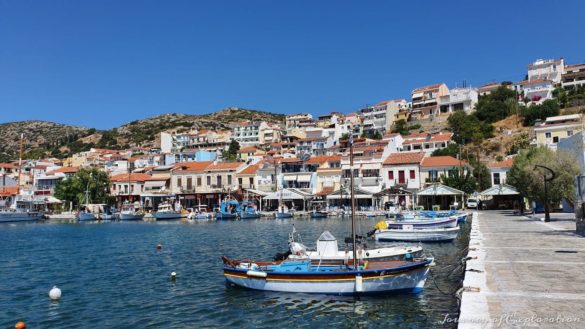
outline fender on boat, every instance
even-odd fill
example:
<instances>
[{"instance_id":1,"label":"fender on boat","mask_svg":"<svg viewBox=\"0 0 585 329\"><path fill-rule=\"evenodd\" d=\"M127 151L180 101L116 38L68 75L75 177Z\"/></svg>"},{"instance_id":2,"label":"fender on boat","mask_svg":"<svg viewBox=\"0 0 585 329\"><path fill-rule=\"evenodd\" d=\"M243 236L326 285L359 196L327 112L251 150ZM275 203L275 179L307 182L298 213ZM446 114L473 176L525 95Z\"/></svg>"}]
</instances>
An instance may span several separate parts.
<instances>
[{"instance_id":1,"label":"fender on boat","mask_svg":"<svg viewBox=\"0 0 585 329\"><path fill-rule=\"evenodd\" d=\"M267 273L259 271L251 270L250 270L246 272L246 275L252 277L266 278L267 277Z\"/></svg>"}]
</instances>

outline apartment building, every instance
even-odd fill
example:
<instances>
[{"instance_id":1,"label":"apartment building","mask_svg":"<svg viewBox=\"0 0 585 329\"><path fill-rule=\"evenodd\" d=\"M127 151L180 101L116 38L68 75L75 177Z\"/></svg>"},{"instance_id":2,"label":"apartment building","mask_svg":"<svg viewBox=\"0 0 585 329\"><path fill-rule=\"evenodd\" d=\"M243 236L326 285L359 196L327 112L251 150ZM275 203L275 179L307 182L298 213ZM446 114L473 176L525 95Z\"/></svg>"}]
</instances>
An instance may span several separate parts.
<instances>
[{"instance_id":1,"label":"apartment building","mask_svg":"<svg viewBox=\"0 0 585 329\"><path fill-rule=\"evenodd\" d=\"M449 94L439 97L440 114L450 114L456 111L463 111L467 113L475 109L475 105L477 104L478 100L478 91L473 88L468 87L466 88L454 88L449 90Z\"/></svg>"},{"instance_id":2,"label":"apartment building","mask_svg":"<svg viewBox=\"0 0 585 329\"><path fill-rule=\"evenodd\" d=\"M581 63L583 64L569 65L565 66L565 71L562 77L562 87L568 90L574 89L578 87L585 87L585 63Z\"/></svg>"},{"instance_id":3,"label":"apartment building","mask_svg":"<svg viewBox=\"0 0 585 329\"><path fill-rule=\"evenodd\" d=\"M573 114L571 115L565 115L545 118L547 119L543 122L537 122L533 129L533 135L532 144L547 146L552 149L556 149L558 142L563 139L570 137L583 130L583 117L579 114Z\"/></svg>"},{"instance_id":4,"label":"apartment building","mask_svg":"<svg viewBox=\"0 0 585 329\"><path fill-rule=\"evenodd\" d=\"M449 94L449 88L443 83L441 83L414 89L411 94L412 104L411 116L417 119L425 119L430 118L439 114L439 108L440 98Z\"/></svg>"}]
</instances>

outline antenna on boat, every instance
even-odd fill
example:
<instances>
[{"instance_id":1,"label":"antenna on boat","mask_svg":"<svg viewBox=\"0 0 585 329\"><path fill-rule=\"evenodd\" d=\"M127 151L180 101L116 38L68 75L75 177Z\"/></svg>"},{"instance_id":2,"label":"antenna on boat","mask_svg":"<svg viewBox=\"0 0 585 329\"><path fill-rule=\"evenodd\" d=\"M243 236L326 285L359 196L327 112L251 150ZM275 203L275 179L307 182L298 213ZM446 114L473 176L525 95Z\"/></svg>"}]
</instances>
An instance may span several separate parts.
<instances>
[{"instance_id":1,"label":"antenna on boat","mask_svg":"<svg viewBox=\"0 0 585 329\"><path fill-rule=\"evenodd\" d=\"M354 187L354 183L353 160L353 134L350 134L349 140L350 152L350 179L351 207L352 229L352 240L353 258L353 262L354 268L356 271L358 267L357 264L356 246L355 223L355 208Z\"/></svg>"}]
</instances>

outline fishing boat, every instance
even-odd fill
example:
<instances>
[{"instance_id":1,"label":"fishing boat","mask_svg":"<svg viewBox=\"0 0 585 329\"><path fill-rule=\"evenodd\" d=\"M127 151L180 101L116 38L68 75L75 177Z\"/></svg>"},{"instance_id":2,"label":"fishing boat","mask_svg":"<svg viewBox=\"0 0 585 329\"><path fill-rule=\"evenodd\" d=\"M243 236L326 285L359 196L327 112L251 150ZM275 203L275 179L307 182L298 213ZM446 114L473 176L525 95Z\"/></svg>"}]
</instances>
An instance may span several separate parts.
<instances>
[{"instance_id":1,"label":"fishing boat","mask_svg":"<svg viewBox=\"0 0 585 329\"><path fill-rule=\"evenodd\" d=\"M207 221L212 220L213 218L213 213L207 211L207 207L203 205L199 205L196 209L189 209L190 211L187 217L188 220Z\"/></svg>"},{"instance_id":2,"label":"fishing boat","mask_svg":"<svg viewBox=\"0 0 585 329\"><path fill-rule=\"evenodd\" d=\"M239 215L241 219L260 219L261 215L257 208L256 203L252 201L243 201L241 207L240 213Z\"/></svg>"},{"instance_id":3,"label":"fishing boat","mask_svg":"<svg viewBox=\"0 0 585 329\"><path fill-rule=\"evenodd\" d=\"M374 232L374 236L377 241L395 241L418 242L434 242L451 241L457 238L458 233L460 229L459 226L452 228L442 228L420 229L405 226L401 229L379 229Z\"/></svg>"},{"instance_id":4,"label":"fishing boat","mask_svg":"<svg viewBox=\"0 0 585 329\"><path fill-rule=\"evenodd\" d=\"M89 182L88 183L86 189L84 198L85 204L83 205L83 209L82 209L78 212L77 217L78 221L90 221L97 220L98 218L95 209L92 209L92 207L90 203Z\"/></svg>"},{"instance_id":5,"label":"fishing boat","mask_svg":"<svg viewBox=\"0 0 585 329\"><path fill-rule=\"evenodd\" d=\"M36 198L32 192L20 191L20 174L22 171L22 155L24 135L21 133L20 140L19 172L17 179L17 189L15 197L0 198L0 223L7 222L17 222L41 220L43 217L46 204L43 200ZM5 187L7 183L3 182L2 186ZM5 175L2 176L5 180Z\"/></svg>"},{"instance_id":6,"label":"fishing boat","mask_svg":"<svg viewBox=\"0 0 585 329\"><path fill-rule=\"evenodd\" d=\"M328 231L324 231L319 237L316 243L316 250L309 249L299 241L301 237L296 238L294 226L293 231L289 236L289 251L275 256L274 260L290 259L297 260L308 258L315 264L330 265L350 264L352 261L351 249L339 250L337 239ZM367 249L363 244L358 244L356 255L359 261L377 261L404 260L412 257L417 258L422 257L423 249L421 246L409 246L405 245L384 247L385 248Z\"/></svg>"},{"instance_id":7,"label":"fishing boat","mask_svg":"<svg viewBox=\"0 0 585 329\"><path fill-rule=\"evenodd\" d=\"M44 214L42 208L43 204L42 200L35 200L34 195L17 194L9 207L0 209L0 223L9 222L38 221L42 219ZM6 200L2 200L3 206Z\"/></svg>"},{"instance_id":8,"label":"fishing boat","mask_svg":"<svg viewBox=\"0 0 585 329\"><path fill-rule=\"evenodd\" d=\"M355 211L352 211L352 235L350 239L352 247L352 264L329 265L313 264L311 259L295 260L288 259L280 262L257 262L248 260L244 261L232 260L222 255L224 277L231 284L251 289L267 291L309 293L344 295L383 293L390 293L404 291L420 291L424 286L433 258L410 258L406 260L359 262L357 256L356 230ZM353 142L350 136L350 179L352 210L355 209L353 166Z\"/></svg>"},{"instance_id":9,"label":"fishing boat","mask_svg":"<svg viewBox=\"0 0 585 329\"><path fill-rule=\"evenodd\" d=\"M220 204L220 208L216 210L215 217L218 220L237 220L239 216L240 209L240 205L238 201L231 199L233 200L223 200Z\"/></svg>"},{"instance_id":10,"label":"fishing boat","mask_svg":"<svg viewBox=\"0 0 585 329\"><path fill-rule=\"evenodd\" d=\"M421 218L409 219L402 219L381 221L376 224L375 228L388 229L400 229L406 225L410 225L416 228L431 228L452 227L456 227L458 222L457 217L451 217L440 218L430 219Z\"/></svg>"},{"instance_id":11,"label":"fishing boat","mask_svg":"<svg viewBox=\"0 0 585 329\"><path fill-rule=\"evenodd\" d=\"M142 220L144 216L144 214L140 209L138 204L125 202L122 206L119 216L120 220Z\"/></svg>"},{"instance_id":12,"label":"fishing boat","mask_svg":"<svg viewBox=\"0 0 585 329\"><path fill-rule=\"evenodd\" d=\"M153 214L157 221L158 220L177 219L178 219L182 216L180 211L176 209L173 209L173 207L171 203L167 202L164 202L158 205L157 211ZM178 206L174 208L179 208Z\"/></svg>"},{"instance_id":13,"label":"fishing boat","mask_svg":"<svg viewBox=\"0 0 585 329\"><path fill-rule=\"evenodd\" d=\"M279 206L279 207L275 213L275 218L278 219L288 219L293 218L294 215L292 211L288 211L290 210L285 206Z\"/></svg>"},{"instance_id":14,"label":"fishing boat","mask_svg":"<svg viewBox=\"0 0 585 329\"><path fill-rule=\"evenodd\" d=\"M316 210L312 210L310 214L310 218L315 219L320 219L327 218L328 214L328 212L324 211Z\"/></svg>"}]
</instances>

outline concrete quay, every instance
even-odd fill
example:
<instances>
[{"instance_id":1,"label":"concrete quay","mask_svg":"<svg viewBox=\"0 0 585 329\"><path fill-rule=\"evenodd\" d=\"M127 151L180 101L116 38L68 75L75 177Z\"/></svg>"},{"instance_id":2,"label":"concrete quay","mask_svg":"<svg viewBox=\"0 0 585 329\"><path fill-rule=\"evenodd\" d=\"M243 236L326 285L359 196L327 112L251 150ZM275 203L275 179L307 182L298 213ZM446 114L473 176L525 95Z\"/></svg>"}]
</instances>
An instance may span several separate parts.
<instances>
[{"instance_id":1,"label":"concrete quay","mask_svg":"<svg viewBox=\"0 0 585 329\"><path fill-rule=\"evenodd\" d=\"M458 328L585 328L585 238L575 234L575 223L572 214L551 214L552 221L546 223L540 220L541 215L531 216L514 215L511 211L481 211L473 214L465 276L462 295Z\"/></svg>"}]
</instances>

